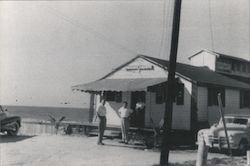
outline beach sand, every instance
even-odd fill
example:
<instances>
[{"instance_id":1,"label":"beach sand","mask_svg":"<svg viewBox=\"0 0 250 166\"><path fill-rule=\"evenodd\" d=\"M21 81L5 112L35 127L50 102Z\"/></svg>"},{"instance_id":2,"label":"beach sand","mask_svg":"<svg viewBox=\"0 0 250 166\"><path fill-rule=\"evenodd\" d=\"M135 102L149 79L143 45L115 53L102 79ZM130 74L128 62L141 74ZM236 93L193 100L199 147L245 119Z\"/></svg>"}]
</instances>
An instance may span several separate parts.
<instances>
[{"instance_id":1,"label":"beach sand","mask_svg":"<svg viewBox=\"0 0 250 166\"><path fill-rule=\"evenodd\" d=\"M113 139L115 140L106 139L104 140L105 146L96 145L97 137L90 137L78 135L73 136L61 135L45 135L33 136L22 136L20 135L16 137L1 136L0 153L0 165L3 166L76 166L96 166L100 165L105 166L145 166L159 164L159 151L147 150L144 146L126 145L119 143L119 140ZM172 165L195 165L196 155L197 150L187 149L185 150L173 150L170 154L170 163L181 163ZM218 165L222 166L231 165L241 166L246 165L246 160L242 157L236 157L232 160L226 155L215 153L209 153L209 165Z\"/></svg>"}]
</instances>

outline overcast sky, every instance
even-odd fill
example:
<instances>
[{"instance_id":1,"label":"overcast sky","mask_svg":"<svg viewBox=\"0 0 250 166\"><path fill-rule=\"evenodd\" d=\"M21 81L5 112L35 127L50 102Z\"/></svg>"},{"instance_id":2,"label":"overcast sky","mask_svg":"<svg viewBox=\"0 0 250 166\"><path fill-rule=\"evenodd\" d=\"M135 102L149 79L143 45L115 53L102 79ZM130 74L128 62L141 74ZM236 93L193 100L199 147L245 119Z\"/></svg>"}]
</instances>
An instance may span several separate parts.
<instances>
[{"instance_id":1,"label":"overcast sky","mask_svg":"<svg viewBox=\"0 0 250 166\"><path fill-rule=\"evenodd\" d=\"M126 0L98 0L96 1L55 1L51 2L41 1L0 1L0 8L0 104L22 105L55 106L88 107L88 97L83 93L73 93L70 87L74 85L89 82L97 79L138 54L143 54L160 58L168 59L169 53L173 4L173 0ZM250 60L250 44L249 40L250 34L249 0L183 0L181 17L178 62L189 63L187 58L202 49L208 49Z\"/></svg>"}]
</instances>

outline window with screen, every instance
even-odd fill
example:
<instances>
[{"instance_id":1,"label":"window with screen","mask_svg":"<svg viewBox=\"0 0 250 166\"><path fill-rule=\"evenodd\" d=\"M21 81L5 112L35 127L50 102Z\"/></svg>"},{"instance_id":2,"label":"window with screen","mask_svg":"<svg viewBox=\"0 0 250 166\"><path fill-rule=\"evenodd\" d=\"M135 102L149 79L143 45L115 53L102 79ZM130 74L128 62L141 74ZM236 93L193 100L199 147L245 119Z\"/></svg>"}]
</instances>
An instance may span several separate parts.
<instances>
[{"instance_id":1,"label":"window with screen","mask_svg":"<svg viewBox=\"0 0 250 166\"><path fill-rule=\"evenodd\" d=\"M176 93L176 100L175 98L176 102L176 105L184 105L184 84L177 84Z\"/></svg>"},{"instance_id":2,"label":"window with screen","mask_svg":"<svg viewBox=\"0 0 250 166\"><path fill-rule=\"evenodd\" d=\"M104 97L106 101L111 101L120 103L121 101L122 103L122 92L107 91L104 92Z\"/></svg>"},{"instance_id":3,"label":"window with screen","mask_svg":"<svg viewBox=\"0 0 250 166\"><path fill-rule=\"evenodd\" d=\"M250 91L242 91L244 90L240 91L240 108L250 108Z\"/></svg>"},{"instance_id":4,"label":"window with screen","mask_svg":"<svg viewBox=\"0 0 250 166\"><path fill-rule=\"evenodd\" d=\"M156 92L156 104L163 104L165 102L166 98L166 92L163 90L158 89Z\"/></svg>"},{"instance_id":5,"label":"window with screen","mask_svg":"<svg viewBox=\"0 0 250 166\"><path fill-rule=\"evenodd\" d=\"M176 88L174 100L173 102L176 102L176 105L183 105L184 103L184 84L182 84L178 83L176 86ZM155 91L156 93L156 104L161 104L165 103L166 97L166 89L164 88L159 88Z\"/></svg>"}]
</instances>

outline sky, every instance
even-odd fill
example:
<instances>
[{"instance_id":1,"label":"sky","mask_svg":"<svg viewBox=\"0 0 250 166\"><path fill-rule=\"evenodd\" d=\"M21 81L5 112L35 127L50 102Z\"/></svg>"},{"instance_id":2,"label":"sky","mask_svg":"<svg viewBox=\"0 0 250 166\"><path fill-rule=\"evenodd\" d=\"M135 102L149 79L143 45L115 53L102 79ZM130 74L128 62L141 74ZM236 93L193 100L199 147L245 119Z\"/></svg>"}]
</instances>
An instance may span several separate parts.
<instances>
[{"instance_id":1,"label":"sky","mask_svg":"<svg viewBox=\"0 0 250 166\"><path fill-rule=\"evenodd\" d=\"M0 104L9 105L48 106L77 107L89 107L89 94L71 91L71 86L96 80L111 71L115 68L139 54L165 59L169 58L173 4L173 0L97 0L93 1L84 0L80 1L0 1ZM179 43L177 61L189 64L188 57L203 49L213 50L222 53L250 60L250 5L248 0L183 0L182 4Z\"/></svg>"}]
</instances>

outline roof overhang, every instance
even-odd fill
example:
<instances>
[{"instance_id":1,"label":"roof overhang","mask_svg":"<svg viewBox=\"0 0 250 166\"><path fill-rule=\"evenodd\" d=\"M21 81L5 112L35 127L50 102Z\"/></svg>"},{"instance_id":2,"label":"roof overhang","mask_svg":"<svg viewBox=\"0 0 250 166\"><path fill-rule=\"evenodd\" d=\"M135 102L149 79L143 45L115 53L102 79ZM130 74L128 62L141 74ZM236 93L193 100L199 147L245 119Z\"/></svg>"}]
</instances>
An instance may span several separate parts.
<instances>
[{"instance_id":1,"label":"roof overhang","mask_svg":"<svg viewBox=\"0 0 250 166\"><path fill-rule=\"evenodd\" d=\"M91 92L110 91L124 91L122 92L129 91L147 91L147 87L159 84L167 81L167 78L137 78L133 79L129 78L130 79L105 79L99 80L85 84L83 84L77 85L72 87L72 90L76 90L86 92Z\"/></svg>"}]
</instances>

